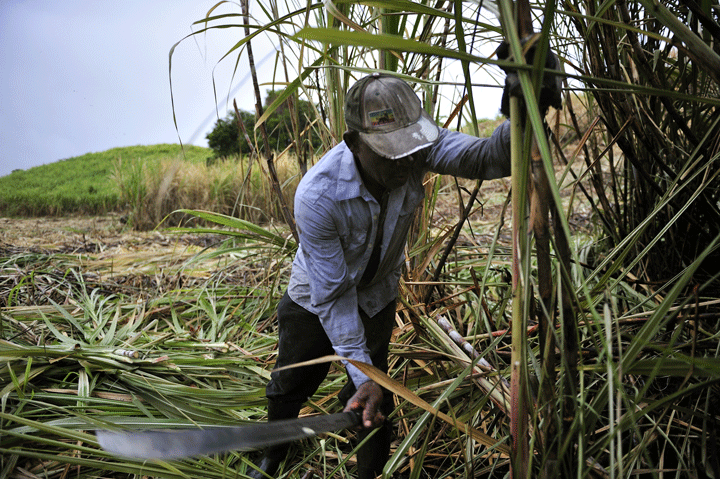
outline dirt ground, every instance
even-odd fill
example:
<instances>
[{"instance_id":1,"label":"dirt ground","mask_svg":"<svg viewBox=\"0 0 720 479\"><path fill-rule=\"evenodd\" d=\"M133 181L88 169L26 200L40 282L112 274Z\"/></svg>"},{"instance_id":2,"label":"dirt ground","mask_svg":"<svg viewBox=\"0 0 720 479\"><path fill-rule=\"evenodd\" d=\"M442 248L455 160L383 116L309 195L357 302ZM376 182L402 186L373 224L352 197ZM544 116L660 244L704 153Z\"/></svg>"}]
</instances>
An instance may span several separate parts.
<instances>
[{"instance_id":1,"label":"dirt ground","mask_svg":"<svg viewBox=\"0 0 720 479\"><path fill-rule=\"evenodd\" d=\"M120 220L120 216L112 215L100 217L51 217L29 218L0 218L0 243L3 248L13 248L53 250L61 246L70 247L74 246L80 250L88 250L91 243L99 241L105 242L114 241L123 236L122 232L124 227Z\"/></svg>"},{"instance_id":2,"label":"dirt ground","mask_svg":"<svg viewBox=\"0 0 720 479\"><path fill-rule=\"evenodd\" d=\"M129 247L142 245L158 247L175 245L178 241L205 246L214 241L206 235L180 235L167 233L161 229L152 231L134 231L123 222L122 214L112 214L103 216L78 216L23 218L0 218L0 253L36 252L77 253L99 253L122 244ZM442 222L458 215L456 199L445 194L436 207L436 221ZM496 222L501 210L502 204L493 204L485 207L474 216L482 224L488 222Z\"/></svg>"},{"instance_id":3,"label":"dirt ground","mask_svg":"<svg viewBox=\"0 0 720 479\"><path fill-rule=\"evenodd\" d=\"M123 222L123 216L118 213L102 216L41 217L37 218L0 218L0 257L23 252L66 253L70 254L101 253L105 256L112 255L113 250L121 251L148 249L159 250L174 250L180 245L209 246L221 240L211 235L180 235L161 230L136 232ZM500 220L510 187L509 179L483 182L471 222L475 236L492 236ZM457 221L459 208L457 194L453 180L447 179L433 213L435 225L453 225ZM590 211L586 202L574 202L568 217L571 229L578 231L586 231L590 225L589 217ZM467 181L460 184L467 192L474 187L475 182ZM510 211L506 211L505 225L509 234ZM570 190L563 189L563 202L570 198Z\"/></svg>"},{"instance_id":4,"label":"dirt ground","mask_svg":"<svg viewBox=\"0 0 720 479\"><path fill-rule=\"evenodd\" d=\"M103 216L43 217L35 218L0 218L0 251L12 250L75 253L100 252L119 245L138 246L152 244L158 246L166 245L171 246L180 242L204 246L213 241L211 237L203 239L200 235L180 235L167 233L161 230L140 232L131 230L124 222L121 215L112 214Z\"/></svg>"}]
</instances>

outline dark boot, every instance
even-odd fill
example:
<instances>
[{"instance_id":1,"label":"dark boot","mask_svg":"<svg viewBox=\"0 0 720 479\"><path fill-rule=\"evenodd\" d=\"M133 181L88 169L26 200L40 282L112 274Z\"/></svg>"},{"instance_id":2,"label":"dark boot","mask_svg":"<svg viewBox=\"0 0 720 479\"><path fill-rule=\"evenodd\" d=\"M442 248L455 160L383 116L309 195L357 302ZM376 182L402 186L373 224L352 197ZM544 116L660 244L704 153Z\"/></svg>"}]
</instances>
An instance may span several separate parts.
<instances>
[{"instance_id":1,"label":"dark boot","mask_svg":"<svg viewBox=\"0 0 720 479\"><path fill-rule=\"evenodd\" d=\"M381 474L389 456L391 442L392 428L391 422L386 420L384 424L379 428L357 452L358 475L356 479L374 479ZM364 431L359 434L359 442L361 442L367 435L373 431Z\"/></svg>"},{"instance_id":2,"label":"dark boot","mask_svg":"<svg viewBox=\"0 0 720 479\"><path fill-rule=\"evenodd\" d=\"M290 447L289 443L271 447L264 450L262 455L255 462L256 467L268 475L267 476L260 472L254 469L249 469L247 475L253 479L264 479L268 476L273 477L281 464L285 458ZM286 419L296 418L301 408L302 404L298 403L285 403L273 400L268 400L268 422Z\"/></svg>"},{"instance_id":3,"label":"dark boot","mask_svg":"<svg viewBox=\"0 0 720 479\"><path fill-rule=\"evenodd\" d=\"M255 464L260 471L252 469L248 470L247 475L253 479L267 479L268 476L273 477L277 471L280 465L285 458L289 449L289 445L282 445L280 446L271 447L263 451L263 455L255 461ZM263 471L266 475L260 472Z\"/></svg>"}]
</instances>

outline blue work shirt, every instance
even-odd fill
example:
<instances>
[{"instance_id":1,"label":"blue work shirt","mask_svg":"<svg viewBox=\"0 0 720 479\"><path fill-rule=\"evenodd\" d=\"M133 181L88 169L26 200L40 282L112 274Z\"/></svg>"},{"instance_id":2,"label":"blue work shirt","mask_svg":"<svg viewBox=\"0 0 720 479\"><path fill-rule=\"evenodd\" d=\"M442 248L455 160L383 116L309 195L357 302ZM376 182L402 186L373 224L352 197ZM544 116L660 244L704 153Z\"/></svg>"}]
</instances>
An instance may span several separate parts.
<instances>
[{"instance_id":1,"label":"blue work shirt","mask_svg":"<svg viewBox=\"0 0 720 479\"><path fill-rule=\"evenodd\" d=\"M319 317L337 355L371 364L365 341L364 328L359 313L359 307L371 318L397 297L408 231L413 221L413 214L424 198L423 178L428 171L467 178L488 180L510 175L510 130L508 122L504 122L489 138L479 138L441 128L438 140L431 146L419 151L408 181L404 185L389 192L384 225L379 225L381 206L364 185L352 153L344 142L331 149L302 179L296 191L294 208L300 245L293 263L288 292L293 301ZM379 227L383 228L380 260L375 274L370 281L360 283L372 253ZM356 387L370 379L350 364L345 365Z\"/></svg>"}]
</instances>

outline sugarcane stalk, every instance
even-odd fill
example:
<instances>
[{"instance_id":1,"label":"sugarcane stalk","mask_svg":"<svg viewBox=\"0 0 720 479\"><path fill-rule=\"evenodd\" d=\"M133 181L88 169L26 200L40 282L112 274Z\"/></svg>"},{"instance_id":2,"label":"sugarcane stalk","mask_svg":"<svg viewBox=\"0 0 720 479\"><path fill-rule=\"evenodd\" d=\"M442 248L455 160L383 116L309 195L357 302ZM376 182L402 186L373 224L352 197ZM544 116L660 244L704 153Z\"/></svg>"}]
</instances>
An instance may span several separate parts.
<instances>
[{"instance_id":1,"label":"sugarcane stalk","mask_svg":"<svg viewBox=\"0 0 720 479\"><path fill-rule=\"evenodd\" d=\"M542 357L539 393L539 414L542 419L541 440L544 452L544 462L541 477L548 478L555 476L557 464L557 442L558 428L555 411L556 397L556 361L555 357L556 343L554 333L554 307L552 298L553 284L550 256L550 238L549 215L551 198L550 187L537 144L533 137L533 145L531 155L532 178L531 215L530 221L535 238L538 278L538 291L541 307L537 315L539 326L540 349Z\"/></svg>"},{"instance_id":2,"label":"sugarcane stalk","mask_svg":"<svg viewBox=\"0 0 720 479\"><path fill-rule=\"evenodd\" d=\"M576 398L579 386L578 368L579 354L577 317L573 301L573 287L570 275L571 253L568 239L563 229L559 216L562 212L557 204L552 210L556 257L557 255L560 267L561 295L561 312L560 319L562 331L562 366L564 370L562 388L563 398L561 415L562 419L560 437L568 438L576 415ZM567 470L576 470L577 462L575 455L571 453L563 455L563 461Z\"/></svg>"},{"instance_id":3,"label":"sugarcane stalk","mask_svg":"<svg viewBox=\"0 0 720 479\"><path fill-rule=\"evenodd\" d=\"M468 362L476 361L473 367L473 380L488 396L491 401L502 411L507 414L509 413L509 385L501 375L486 377L488 372L497 371L494 367L483 358L479 354L457 331L445 317L438 315L435 319L435 323L428 321L427 325L434 334L439 337L452 353L459 358L466 357ZM439 326L439 330L434 326Z\"/></svg>"},{"instance_id":4,"label":"sugarcane stalk","mask_svg":"<svg viewBox=\"0 0 720 479\"><path fill-rule=\"evenodd\" d=\"M332 136L334 141L341 141L346 126L344 118L345 90L345 83L341 78L341 70L334 67L343 64L343 59L340 53L342 47L331 44L325 44L324 49L325 63L329 68L324 69L325 75L326 89L327 99L329 107L329 123L332 129ZM331 2L326 2L327 14L327 25L332 28L340 29L344 23L339 18L346 18L345 14L347 13L348 5L342 4L335 5ZM345 73L343 78L348 79L348 73Z\"/></svg>"},{"instance_id":5,"label":"sugarcane stalk","mask_svg":"<svg viewBox=\"0 0 720 479\"><path fill-rule=\"evenodd\" d=\"M529 406L527 384L527 348L525 332L527 328L526 302L527 281L526 268L522 267L523 263L527 263L528 246L527 242L526 205L527 163L524 159L522 145L524 136L519 97L510 97L512 200L513 246L512 285L512 299L511 386L510 390L511 402L510 424L511 428L511 465L513 478L529 478L529 456L528 418Z\"/></svg>"},{"instance_id":6,"label":"sugarcane stalk","mask_svg":"<svg viewBox=\"0 0 720 479\"><path fill-rule=\"evenodd\" d=\"M271 151L270 144L265 123L264 121L260 126L261 135L263 139L265 148L265 158L271 178L272 186L280 204L282 214L285 221L289 227L296 242L299 242L299 239L294 218L290 211L282 191L274 162L274 157ZM259 87L251 43L248 39L246 46L256 101L256 118L261 118L263 114L262 100ZM246 36L250 37L249 20L249 9L248 0L242 0L242 11ZM241 122L240 117L237 122Z\"/></svg>"},{"instance_id":7,"label":"sugarcane stalk","mask_svg":"<svg viewBox=\"0 0 720 479\"><path fill-rule=\"evenodd\" d=\"M529 272L530 268L527 217L527 191L529 167L523 146L526 135L523 121L525 114L521 99L514 95L509 100L511 131L511 181L513 240L512 273L511 374L510 400L511 464L511 479L530 478L530 462L528 414L530 410L527 363L527 346L525 333L528 323ZM515 14L512 0L500 1L501 13L501 22L507 40L517 61L523 60L518 44L518 34L515 21L522 25L521 16Z\"/></svg>"},{"instance_id":8,"label":"sugarcane stalk","mask_svg":"<svg viewBox=\"0 0 720 479\"><path fill-rule=\"evenodd\" d=\"M526 111L519 98L511 98L510 109L514 138L522 137L530 150L532 174L530 188L530 224L535 237L540 305L538 315L542 361L539 400L541 424L540 443L544 451L541 477L552 477L557 473L558 427L555 413L556 389L554 318L554 308L552 299L553 285L550 255L549 211L553 202L549 184L535 134L542 135L545 131L533 132L531 127L524 124ZM528 166L525 160L527 155L514 152L524 146L519 140L512 140L513 162L513 215L514 235L513 278L513 318L511 398L514 413L511 417L511 430L513 438L512 478L530 478L530 454L527 434L529 429L525 413L529 408L529 393L527 387L527 354L526 339L523 335L528 319L528 301L531 296L527 279L529 275L529 245L525 243L527 234L527 227L524 223L523 195ZM508 39L529 38L533 31L529 0L518 0L515 12L504 1L503 26ZM512 46L514 58L520 63L524 59L515 42ZM514 24L509 21L513 12L518 31L513 31Z\"/></svg>"}]
</instances>

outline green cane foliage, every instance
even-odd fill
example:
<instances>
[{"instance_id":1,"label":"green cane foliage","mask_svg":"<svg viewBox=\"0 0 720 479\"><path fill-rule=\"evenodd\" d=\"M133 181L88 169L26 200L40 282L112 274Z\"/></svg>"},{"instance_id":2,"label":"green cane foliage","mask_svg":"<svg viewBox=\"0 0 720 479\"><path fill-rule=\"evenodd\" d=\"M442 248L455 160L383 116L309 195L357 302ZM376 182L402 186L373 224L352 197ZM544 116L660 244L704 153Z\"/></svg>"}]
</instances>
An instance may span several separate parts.
<instances>
[{"instance_id":1,"label":"green cane foliage","mask_svg":"<svg viewBox=\"0 0 720 479\"><path fill-rule=\"evenodd\" d=\"M327 27L322 22L317 25L310 25L300 22L306 27L293 37L302 41L311 39L331 47L326 51L334 53L327 56L327 76L332 95L340 95L346 86L337 75L337 68L365 73L367 61L360 65L341 55L355 48L359 51L378 52L377 65L403 75L407 72L414 72L404 78L413 81L416 77L427 78L416 68L407 68L407 61L425 55L464 59L470 62L492 63L493 60L465 57L462 40L441 47L431 41L426 44L418 29L412 27L412 16L423 19L423 15L435 17L427 22L432 23L437 18L448 19L455 22L454 32L468 31L468 25L477 25L471 12L472 7L462 12L446 10L439 6L428 12L429 5L422 2L363 2L334 2L333 7L327 9L329 21ZM668 301L667 305L672 305L673 299L664 299L666 294L660 292L686 287L688 283L678 287L677 277L653 288L638 288L638 278L647 278L637 274L637 267L647 262L653 248L661 244L659 237L638 251L639 238L652 229L648 226L657 221L670 228L677 220L661 222L659 212L676 203L685 205L678 193L686 188L666 188L669 193L663 201L649 211L654 211L652 219L637 223L637 233L625 239L626 232L617 233L617 226L606 230L610 238L619 238L618 247L602 248L609 243L596 242L594 247L583 249L583 260L575 253L573 271L561 272L556 264L555 278L567 273L576 280L577 288L572 299L584 311L579 319L584 325L579 339L601 357L613 357L619 347L624 348L625 344L616 345L605 340L605 330L597 307L606 291L618 305L613 311L616 320L621 322L626 310L637 312L643 310L652 315L660 301ZM578 53L589 39L583 32L616 29L631 33L644 35L651 40L659 42L668 37L667 31L650 30L644 24L611 17L617 6L612 2L599 5L566 2L561 5L547 4L537 10L539 17L560 7L552 22L544 22L543 36L551 36L551 47L572 65L577 66ZM599 179L608 169L595 167L603 158L597 154L603 151L596 139L592 137L579 147L585 154L587 168L582 178L591 178L590 186L595 188L590 197L594 201L594 214L601 219L601 225L612 225L611 210L632 204L627 195L630 190L619 176L612 180L612 191ZM686 93L682 88L671 90L660 84L627 83L619 76L609 77L581 68L576 78L590 87L599 95L605 91L620 90L620 94L630 94L642 97L665 97L674 101L697 102L697 97ZM486 310L467 306L453 306L462 310L457 320L463 327L468 320L468 332L483 334L478 325L491 329L503 325L502 320L507 317L507 296L501 292L497 304L491 302ZM504 258L494 256L502 247L498 249L496 240L490 249L491 253L483 264L479 295L466 303L475 305L478 297L484 299L492 291L503 292L503 287L494 286L493 274L499 270L493 261ZM540 141L540 148L544 166L550 179L552 199L558 206L563 204L563 188L577 188L580 182L556 183L549 144ZM565 452L573 455L571 444L577 444L578 452L587 450L588 424L589 413L572 418L571 430L576 433L565 439ZM580 389L576 400L581 404L600 393L595 389L602 381L603 373L598 370L590 374L590 369L583 368L590 376L580 378ZM637 454L622 461L622 447L618 456L612 459L613 468L617 466L617 475L628 473L634 468L628 464L643 465L651 469L655 466L651 457ZM528 75L522 74L521 80L530 108L530 122L536 133L544 130L529 92L532 85L539 77L534 70L534 81L528 68ZM446 283L443 288L450 298L454 287L469 284L467 274L458 282L458 272L463 272L462 261L456 260L443 277L447 281L455 281L452 285ZM583 477L591 469L597 469L599 463L588 459L580 452L582 471L565 471L568 477ZM417 255L435 256L441 250L434 245L431 237L418 244ZM639 371L652 371L675 356L670 350L666 350L666 357L661 361L650 358ZM393 52L401 54L404 50L406 63L388 64L387 47L390 43L394 47ZM572 118L567 120L568 129L566 135L584 136L581 123ZM571 227L564 214L557 218L564 234L570 237ZM603 153L609 155L610 174L615 176L617 159L612 149ZM388 26L389 22L383 16L390 8L396 16L391 26L404 25L404 31ZM656 324L649 336L642 335L636 344L646 344L660 331ZM534 281L529 262L525 267L525 284L532 285ZM623 47L619 41L607 41L601 44L604 49ZM680 168L686 172L683 179L688 187L696 176L685 168ZM537 365L537 354L533 343L529 351L531 364ZM702 98L710 109L718 102L708 94ZM411 302L406 306L412 311L407 317L423 312ZM445 302L445 307L453 308L452 303L466 304L459 295L451 303ZM700 190L707 189L713 181L712 173L703 183ZM626 377L620 377L614 388L621 392ZM627 405L637 400L634 396L620 395ZM498 364L506 364L507 358L495 355L492 359ZM514 49L519 50L519 39L515 37L510 40ZM595 103L589 102L586 110L588 114L593 114ZM524 381L531 382L538 380L531 371ZM411 263L432 266L432 259ZM420 277L414 267L409 277L414 280ZM524 183L519 182L520 196L525 196ZM497 39L497 26L487 30ZM588 26L576 30L570 22ZM672 28L673 22L664 19L663 24ZM423 215L421 224L428 225L427 215ZM429 203L425 211L432 211L435 203ZM558 291L555 302L560 303L560 294L569 294ZM606 144L615 144L617 139L609 138ZM533 421L534 428L542 418L536 417ZM372 29L374 20L378 20L377 30ZM631 325L627 334L634 335L634 330ZM663 60L656 55L656 61L661 65ZM682 336L686 330L681 329L676 332ZM608 62L616 57L607 54ZM654 324L656 316L646 324ZM612 192L613 198L607 197L608 191ZM439 233L435 238L442 238L444 233ZM593 52L594 44L587 51ZM632 427L636 434L639 427ZM337 106L341 102L329 102ZM716 131L713 127L704 131ZM464 78L468 81L466 68ZM672 369L678 373L683 369ZM342 44L346 49L336 47ZM534 447L542 447L537 442ZM499 238L499 230L495 237Z\"/></svg>"},{"instance_id":2,"label":"green cane foliage","mask_svg":"<svg viewBox=\"0 0 720 479\"><path fill-rule=\"evenodd\" d=\"M587 12L616 22L611 26L596 27L579 16L569 20L587 40L589 48L582 53L583 68L588 75L617 82L613 87L593 89L593 96L606 127L607 134L622 151L624 159L623 171L617 168L611 181L612 190L601 186L599 178L593 180L603 206L602 217L610 237L616 242L648 217L672 184L704 169L717 156L716 133L718 129L716 107L711 106L719 86L705 65L718 57L717 52L701 57L684 48L678 49L656 36L682 38L688 46L703 42L697 34L689 31L701 22L709 28L702 11L693 12L686 8L661 5L652 7L644 2L634 5L617 2L617 7L595 13L595 5L588 5ZM654 280L673 273L682 263L686 264L717 235L717 188L696 177L692 189L700 188L699 195L690 201L690 191L673 196L666 211L656 217L635 245L645 247L655 238L668 245L656 244L652 253L659 260L648 265L647 272ZM678 209L689 205L668 231L661 231ZM633 20L642 16L644 11L657 16L658 22L640 23ZM681 242L671 239L681 232L691 231L692 245L687 237ZM639 89L645 87L658 88L658 95L647 95ZM680 99L675 94L693 92L691 96ZM637 120L655 127L648 129L641 128ZM607 151L612 164L617 162L612 151ZM625 26L642 27L640 32L631 30ZM596 158L600 150L587 150ZM616 42L623 35L628 41ZM577 10L581 5L577 3L571 6ZM705 51L705 46L694 51ZM613 61L614 67L606 69Z\"/></svg>"},{"instance_id":3,"label":"green cane foliage","mask_svg":"<svg viewBox=\"0 0 720 479\"><path fill-rule=\"evenodd\" d=\"M177 228L171 229L171 231L188 233L214 233L218 232L225 235L236 237L240 239L252 240L259 243L265 243L282 249L289 254L293 252L298 248L294 241L250 222L240 219L207 211L185 210L180 210L179 212L191 215L217 224L224 227L232 228L232 230L224 230L220 231L204 228Z\"/></svg>"},{"instance_id":4,"label":"green cane foliage","mask_svg":"<svg viewBox=\"0 0 720 479\"><path fill-rule=\"evenodd\" d=\"M116 460L98 448L92 434L78 434L74 430L89 430L101 427L148 427L154 422L159 427L229 424L257 420L262 403L263 385L268 378L266 362L275 343L254 332L254 325L265 320L258 305L267 302L267 292L261 285L242 291L221 282L210 282L212 293L205 286L207 296L194 298L190 290L176 290L167 298L156 298L146 305L122 294L107 294L110 283L98 284L96 275L78 273L78 267L90 263L86 258L73 265L65 258L65 265L71 268L64 278L66 299L78 306L66 308L48 298L50 308L37 307L30 310L7 308L3 311L4 334L0 348L3 367L0 371L3 435L0 440L3 458L15 457L16 465L26 465L35 461L54 461L78 467L84 475L102 474L103 470L129 474L151 474L164 477L223 476L231 464L245 470L245 464L234 454L216 461L210 458L176 464L152 465ZM246 320L226 323L229 310ZM43 258L35 265L52 268L52 258ZM45 275L39 268L34 275L37 286ZM12 260L5 262L4 277L8 277ZM26 258L22 264L26 267L31 264ZM169 332L162 324L173 325Z\"/></svg>"}]
</instances>

